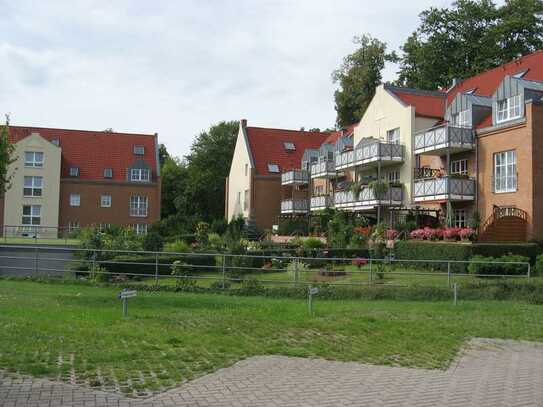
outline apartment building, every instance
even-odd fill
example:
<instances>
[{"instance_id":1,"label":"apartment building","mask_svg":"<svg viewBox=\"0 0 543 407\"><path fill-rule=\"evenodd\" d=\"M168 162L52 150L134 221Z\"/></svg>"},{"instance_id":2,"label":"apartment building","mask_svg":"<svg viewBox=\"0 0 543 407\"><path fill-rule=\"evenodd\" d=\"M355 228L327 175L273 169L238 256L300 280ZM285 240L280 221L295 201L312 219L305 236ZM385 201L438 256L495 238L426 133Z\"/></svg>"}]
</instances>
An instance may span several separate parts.
<instances>
[{"instance_id":1,"label":"apartment building","mask_svg":"<svg viewBox=\"0 0 543 407\"><path fill-rule=\"evenodd\" d=\"M271 229L281 212L281 208L288 204L282 203L281 196L290 196L290 205L296 206L298 197L307 195L304 191L305 186L297 184L292 184L289 191L283 191L281 183L281 173L300 168L300 164L306 151L319 149L330 133L254 127L247 126L247 120L241 120L234 153L229 174L226 180L225 209L225 216L228 221L237 216L241 215L247 220L255 223L261 229Z\"/></svg>"},{"instance_id":2,"label":"apartment building","mask_svg":"<svg viewBox=\"0 0 543 407\"><path fill-rule=\"evenodd\" d=\"M149 226L160 219L160 180L157 135L119 133L108 131L89 131L31 127L9 126L9 138L15 147L15 161L9 169L13 175L12 184L0 202L2 227L2 232L8 235L32 236L36 234L52 237L90 225L100 226L115 225L129 226L139 233L145 233Z\"/></svg>"}]
</instances>

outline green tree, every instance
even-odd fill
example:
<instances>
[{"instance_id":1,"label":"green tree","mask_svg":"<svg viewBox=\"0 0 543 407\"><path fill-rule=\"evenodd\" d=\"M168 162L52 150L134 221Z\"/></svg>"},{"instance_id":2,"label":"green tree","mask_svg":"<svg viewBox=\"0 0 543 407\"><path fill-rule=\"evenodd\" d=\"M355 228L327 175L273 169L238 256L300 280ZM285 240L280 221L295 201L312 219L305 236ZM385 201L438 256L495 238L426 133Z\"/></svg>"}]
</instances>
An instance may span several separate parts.
<instances>
[{"instance_id":1,"label":"green tree","mask_svg":"<svg viewBox=\"0 0 543 407\"><path fill-rule=\"evenodd\" d=\"M15 159L12 157L14 150L13 146L9 140L9 122L7 119L5 126L0 126L0 196L9 188L11 179L11 175L9 172L9 165L13 163Z\"/></svg>"},{"instance_id":2,"label":"green tree","mask_svg":"<svg viewBox=\"0 0 543 407\"><path fill-rule=\"evenodd\" d=\"M166 147L165 144L160 143L159 148L158 155L160 168L162 168L165 163L168 159L172 158L168 152Z\"/></svg>"},{"instance_id":3,"label":"green tree","mask_svg":"<svg viewBox=\"0 0 543 407\"><path fill-rule=\"evenodd\" d=\"M402 47L403 54L401 58L398 81L400 85L424 89L433 89L450 86L453 79L463 79L508 62L518 55L532 52L543 47L543 0L507 0L503 6L498 7L490 0L459 0L449 8L431 8L422 12L420 25L406 41Z\"/></svg>"},{"instance_id":4,"label":"green tree","mask_svg":"<svg viewBox=\"0 0 543 407\"><path fill-rule=\"evenodd\" d=\"M185 162L182 161L175 157L172 158L168 157L162 166L161 175L161 216L163 219L177 214L176 200L178 197L184 196L188 180L187 177L188 171Z\"/></svg>"},{"instance_id":5,"label":"green tree","mask_svg":"<svg viewBox=\"0 0 543 407\"><path fill-rule=\"evenodd\" d=\"M363 35L352 40L359 47L355 52L345 57L341 65L332 75L333 82L339 85L334 95L337 115L336 123L340 128L358 122L361 118L375 93L375 89L381 82L382 78L381 73L387 61L396 62L398 58L394 52L387 53L387 44L367 35Z\"/></svg>"}]
</instances>

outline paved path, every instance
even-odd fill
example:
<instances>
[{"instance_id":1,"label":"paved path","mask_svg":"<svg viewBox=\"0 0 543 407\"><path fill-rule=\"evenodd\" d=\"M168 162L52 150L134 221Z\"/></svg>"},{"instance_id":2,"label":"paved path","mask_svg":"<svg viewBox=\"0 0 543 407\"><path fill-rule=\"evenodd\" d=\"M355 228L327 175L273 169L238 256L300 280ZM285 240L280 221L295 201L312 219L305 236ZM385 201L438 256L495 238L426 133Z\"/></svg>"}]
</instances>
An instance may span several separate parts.
<instances>
[{"instance_id":1,"label":"paved path","mask_svg":"<svg viewBox=\"0 0 543 407\"><path fill-rule=\"evenodd\" d=\"M104 406L164 407L169 406L390 406L469 406L486 407L543 406L543 344L524 342L476 339L471 341L447 371L390 367L277 356L254 357L145 400L127 399L117 395L45 380L27 378L11 379L0 372L0 406L51 406L93 407Z\"/></svg>"}]
</instances>

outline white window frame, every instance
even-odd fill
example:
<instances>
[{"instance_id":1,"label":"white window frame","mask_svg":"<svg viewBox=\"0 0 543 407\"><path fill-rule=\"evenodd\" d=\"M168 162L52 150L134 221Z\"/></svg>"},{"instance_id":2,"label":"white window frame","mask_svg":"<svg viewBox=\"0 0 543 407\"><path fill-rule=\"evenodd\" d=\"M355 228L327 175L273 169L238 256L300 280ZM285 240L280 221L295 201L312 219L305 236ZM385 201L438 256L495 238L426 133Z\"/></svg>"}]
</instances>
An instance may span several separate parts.
<instances>
[{"instance_id":1,"label":"white window frame","mask_svg":"<svg viewBox=\"0 0 543 407\"><path fill-rule=\"evenodd\" d=\"M134 145L133 151L134 155L138 155L141 156L145 155L145 147L142 145Z\"/></svg>"},{"instance_id":2,"label":"white window frame","mask_svg":"<svg viewBox=\"0 0 543 407\"><path fill-rule=\"evenodd\" d=\"M248 210L249 208L249 202L250 198L249 191L247 188L244 192L244 203L243 208L244 210Z\"/></svg>"},{"instance_id":3,"label":"white window frame","mask_svg":"<svg viewBox=\"0 0 543 407\"><path fill-rule=\"evenodd\" d=\"M148 217L148 197L141 195L134 195L130 197L129 210L130 216L135 217Z\"/></svg>"},{"instance_id":4,"label":"white window frame","mask_svg":"<svg viewBox=\"0 0 543 407\"><path fill-rule=\"evenodd\" d=\"M516 150L510 150L494 153L494 193L503 193L516 192L518 187L517 174L517 161Z\"/></svg>"},{"instance_id":5,"label":"white window frame","mask_svg":"<svg viewBox=\"0 0 543 407\"><path fill-rule=\"evenodd\" d=\"M81 203L81 198L80 194L75 193L71 193L69 197L69 203L71 207L79 207Z\"/></svg>"},{"instance_id":6,"label":"white window frame","mask_svg":"<svg viewBox=\"0 0 543 407\"><path fill-rule=\"evenodd\" d=\"M23 197L43 197L43 176L24 176L23 185Z\"/></svg>"},{"instance_id":7,"label":"white window frame","mask_svg":"<svg viewBox=\"0 0 543 407\"><path fill-rule=\"evenodd\" d=\"M130 172L130 180L134 182L149 182L150 180L150 171L149 169L141 168L132 168Z\"/></svg>"},{"instance_id":8,"label":"white window frame","mask_svg":"<svg viewBox=\"0 0 543 407\"><path fill-rule=\"evenodd\" d=\"M110 225L112 224L106 223L100 223L99 225L99 229L101 232L105 231L112 226Z\"/></svg>"},{"instance_id":9,"label":"white window frame","mask_svg":"<svg viewBox=\"0 0 543 407\"><path fill-rule=\"evenodd\" d=\"M41 205L23 205L22 214L22 224L26 226L37 226L41 225ZM25 214L25 208L29 208L27 214Z\"/></svg>"},{"instance_id":10,"label":"white window frame","mask_svg":"<svg viewBox=\"0 0 543 407\"><path fill-rule=\"evenodd\" d=\"M36 168L43 168L44 162L44 153L39 151L25 151L24 155L25 159L25 163L24 165L25 167Z\"/></svg>"},{"instance_id":11,"label":"white window frame","mask_svg":"<svg viewBox=\"0 0 543 407\"><path fill-rule=\"evenodd\" d=\"M294 151L296 150L296 146L295 146L294 142L288 141L284 142L283 143L285 150L290 151Z\"/></svg>"},{"instance_id":12,"label":"white window frame","mask_svg":"<svg viewBox=\"0 0 543 407\"><path fill-rule=\"evenodd\" d=\"M113 169L110 167L106 168L104 168L104 178L110 179L108 178L113 178Z\"/></svg>"},{"instance_id":13,"label":"white window frame","mask_svg":"<svg viewBox=\"0 0 543 407\"><path fill-rule=\"evenodd\" d=\"M451 175L468 175L468 160L466 159L461 159L459 160L455 160L451 161L451 166L450 171Z\"/></svg>"},{"instance_id":14,"label":"white window frame","mask_svg":"<svg viewBox=\"0 0 543 407\"><path fill-rule=\"evenodd\" d=\"M453 212L453 223L454 227L464 228L467 227L467 213L466 209L455 209Z\"/></svg>"},{"instance_id":15,"label":"white window frame","mask_svg":"<svg viewBox=\"0 0 543 407\"><path fill-rule=\"evenodd\" d=\"M388 183L399 183L400 181L400 171L398 170L392 170L387 173L387 177Z\"/></svg>"},{"instance_id":16,"label":"white window frame","mask_svg":"<svg viewBox=\"0 0 543 407\"><path fill-rule=\"evenodd\" d=\"M68 231L71 232L75 231L80 229L80 223L76 221L69 221L68 224Z\"/></svg>"},{"instance_id":17,"label":"white window frame","mask_svg":"<svg viewBox=\"0 0 543 407\"><path fill-rule=\"evenodd\" d=\"M273 163L269 163L267 164L268 172L273 173L280 173L280 168L278 164Z\"/></svg>"},{"instance_id":18,"label":"white window frame","mask_svg":"<svg viewBox=\"0 0 543 407\"><path fill-rule=\"evenodd\" d=\"M521 96L522 95L518 94L505 99L498 100L496 104L496 122L501 123L516 119L521 117Z\"/></svg>"},{"instance_id":19,"label":"white window frame","mask_svg":"<svg viewBox=\"0 0 543 407\"><path fill-rule=\"evenodd\" d=\"M79 177L80 171L79 172L79 167L70 167L69 169L69 173L70 177Z\"/></svg>"},{"instance_id":20,"label":"white window frame","mask_svg":"<svg viewBox=\"0 0 543 407\"><path fill-rule=\"evenodd\" d=\"M146 234L148 229L148 224L138 223L137 224L133 224L132 227L133 231L138 235L142 235Z\"/></svg>"},{"instance_id":21,"label":"white window frame","mask_svg":"<svg viewBox=\"0 0 543 407\"><path fill-rule=\"evenodd\" d=\"M460 111L452 115L453 123L453 125L460 127L470 127L471 125L470 114L471 116L471 111L470 109L467 109Z\"/></svg>"},{"instance_id":22,"label":"white window frame","mask_svg":"<svg viewBox=\"0 0 543 407\"><path fill-rule=\"evenodd\" d=\"M393 144L400 144L400 128L398 127L387 131L387 142Z\"/></svg>"},{"instance_id":23,"label":"white window frame","mask_svg":"<svg viewBox=\"0 0 543 407\"><path fill-rule=\"evenodd\" d=\"M112 206L112 196L109 194L102 194L100 200L100 206L104 208L108 208Z\"/></svg>"}]
</instances>

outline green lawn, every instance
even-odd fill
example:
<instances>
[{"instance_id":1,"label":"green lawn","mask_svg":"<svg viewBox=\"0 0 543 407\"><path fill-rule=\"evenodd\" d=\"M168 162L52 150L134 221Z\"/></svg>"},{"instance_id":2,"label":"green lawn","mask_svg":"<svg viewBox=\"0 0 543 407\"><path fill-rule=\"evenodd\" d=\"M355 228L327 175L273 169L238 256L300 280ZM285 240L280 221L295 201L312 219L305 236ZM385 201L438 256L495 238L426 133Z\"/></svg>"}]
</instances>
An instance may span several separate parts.
<instances>
[{"instance_id":1,"label":"green lawn","mask_svg":"<svg viewBox=\"0 0 543 407\"><path fill-rule=\"evenodd\" d=\"M139 292L137 298L130 300L128 319L121 318L121 303L116 297L119 289L66 284L50 284L20 281L0 280L0 368L67 381L72 377L79 383L133 395L162 390L253 355L276 354L430 368L444 368L449 364L466 339L473 337L510 338L543 341L543 314L541 306L507 302L464 302L455 307L450 303L373 301L316 301L314 317L308 316L306 301L200 294L157 292Z\"/></svg>"}]
</instances>

